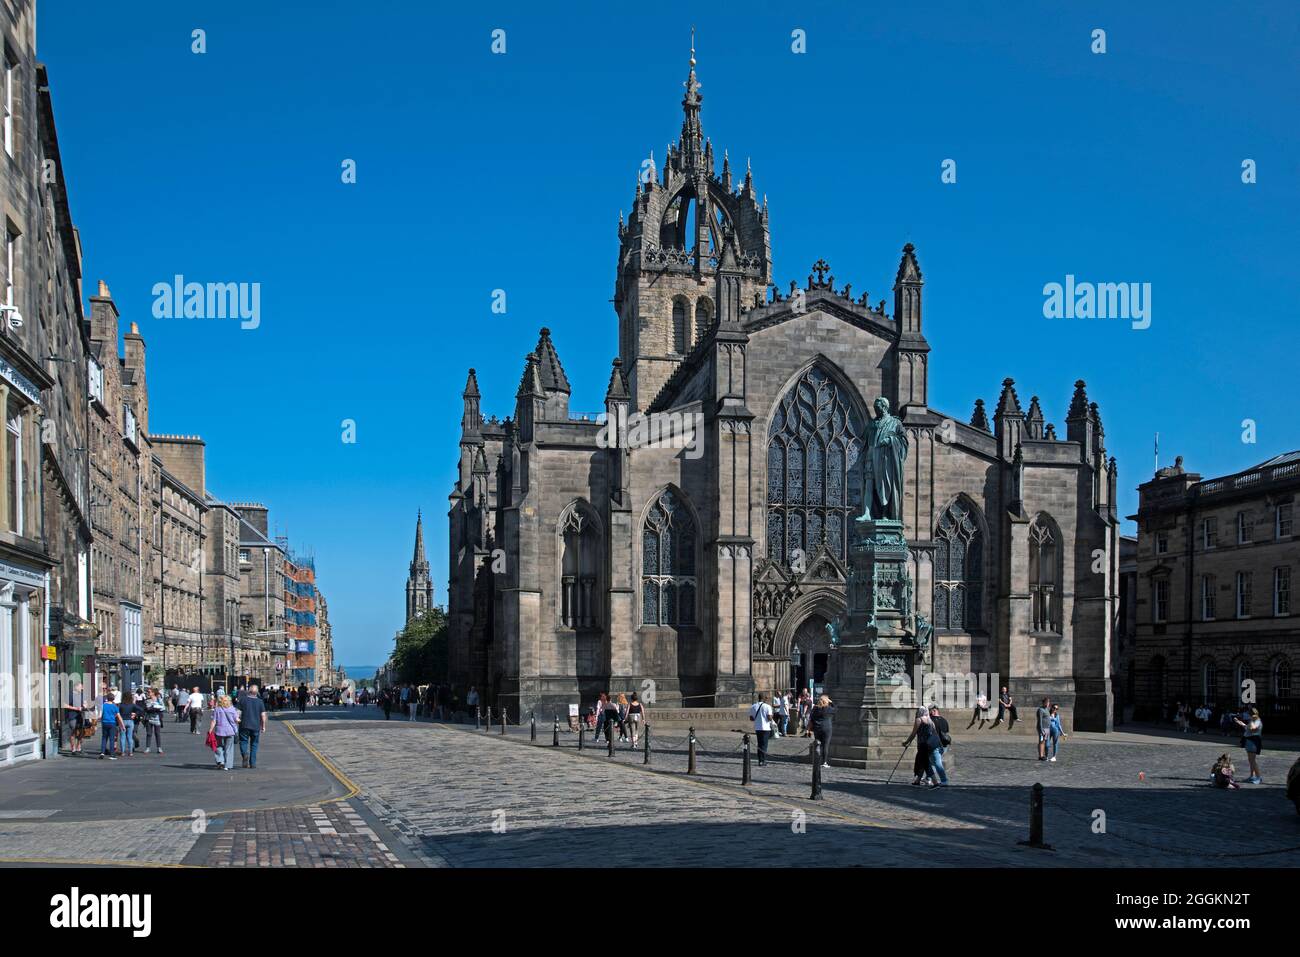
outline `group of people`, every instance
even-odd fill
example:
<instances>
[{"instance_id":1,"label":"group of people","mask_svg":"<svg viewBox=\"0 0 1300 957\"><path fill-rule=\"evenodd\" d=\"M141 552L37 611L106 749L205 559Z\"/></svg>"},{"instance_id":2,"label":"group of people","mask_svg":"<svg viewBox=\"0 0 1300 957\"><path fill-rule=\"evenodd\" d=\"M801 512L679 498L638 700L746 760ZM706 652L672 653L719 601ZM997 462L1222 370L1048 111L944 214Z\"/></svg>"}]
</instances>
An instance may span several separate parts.
<instances>
[{"instance_id":1,"label":"group of people","mask_svg":"<svg viewBox=\"0 0 1300 957\"><path fill-rule=\"evenodd\" d=\"M795 722L795 736L815 738L823 767L829 768L829 746L833 729L834 703L823 693L814 700L810 690L806 687L795 697L793 689L773 694L771 703L761 698L750 707L749 718L753 722L757 745L759 767L766 766L770 738L789 735L792 717Z\"/></svg>"},{"instance_id":2,"label":"group of people","mask_svg":"<svg viewBox=\"0 0 1300 957\"><path fill-rule=\"evenodd\" d=\"M602 691L595 706L589 711L588 718L589 726L595 730L594 742L599 742L603 733L607 742L612 741L614 732L617 728L619 742L626 742L633 748L637 747L640 740L640 731L644 718L644 707L637 694L633 692L630 697L621 692L615 697Z\"/></svg>"}]
</instances>

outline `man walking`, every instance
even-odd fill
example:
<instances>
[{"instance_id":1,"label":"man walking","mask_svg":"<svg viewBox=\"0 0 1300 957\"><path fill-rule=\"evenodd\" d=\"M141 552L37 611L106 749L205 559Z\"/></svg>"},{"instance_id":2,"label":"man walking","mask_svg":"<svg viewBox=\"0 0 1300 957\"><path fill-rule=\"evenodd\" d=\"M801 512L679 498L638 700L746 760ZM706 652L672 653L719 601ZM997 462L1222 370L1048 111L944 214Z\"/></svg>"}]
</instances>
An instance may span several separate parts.
<instances>
[{"instance_id":1,"label":"man walking","mask_svg":"<svg viewBox=\"0 0 1300 957\"><path fill-rule=\"evenodd\" d=\"M773 714L771 706L765 701L760 699L751 706L749 717L753 721L758 751L758 765L765 768L769 738L771 734Z\"/></svg>"},{"instance_id":2,"label":"man walking","mask_svg":"<svg viewBox=\"0 0 1300 957\"><path fill-rule=\"evenodd\" d=\"M243 768L255 769L260 736L266 729L266 707L258 694L256 685L252 685L239 706L239 740Z\"/></svg>"},{"instance_id":3,"label":"man walking","mask_svg":"<svg viewBox=\"0 0 1300 957\"><path fill-rule=\"evenodd\" d=\"M190 729L192 734L198 734L197 726L197 722L203 711L203 696L200 692L198 686L194 686L190 694L187 699L185 707L190 721Z\"/></svg>"},{"instance_id":4,"label":"man walking","mask_svg":"<svg viewBox=\"0 0 1300 957\"><path fill-rule=\"evenodd\" d=\"M297 689L297 702L299 712L305 714L307 709L308 697L308 688L303 682Z\"/></svg>"},{"instance_id":5,"label":"man walking","mask_svg":"<svg viewBox=\"0 0 1300 957\"><path fill-rule=\"evenodd\" d=\"M1048 758L1048 751L1051 722L1049 698L1044 697L1036 711L1036 728L1039 740L1038 744L1039 760L1045 762Z\"/></svg>"}]
</instances>

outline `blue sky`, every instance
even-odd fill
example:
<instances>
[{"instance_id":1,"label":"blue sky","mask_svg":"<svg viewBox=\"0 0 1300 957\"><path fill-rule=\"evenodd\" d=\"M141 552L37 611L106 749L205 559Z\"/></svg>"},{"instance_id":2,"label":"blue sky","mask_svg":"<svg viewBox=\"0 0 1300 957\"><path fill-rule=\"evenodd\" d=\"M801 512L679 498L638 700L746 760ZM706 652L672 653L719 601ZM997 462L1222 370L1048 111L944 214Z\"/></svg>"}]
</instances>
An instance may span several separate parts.
<instances>
[{"instance_id":1,"label":"blue sky","mask_svg":"<svg viewBox=\"0 0 1300 957\"><path fill-rule=\"evenodd\" d=\"M978 396L992 408L1004 376L1014 377L1023 404L1035 393L1061 433L1074 379L1086 379L1120 468L1122 515L1136 510L1136 484L1151 475L1153 434L1159 431L1162 465L1178 454L1205 476L1238 470L1300 444L1296 377L1300 143L1299 10L1292 4L1132 3L566 4L451 5L423 2L132 2L41 0L37 51L48 65L72 207L84 245L87 294L101 277L148 340L152 430L201 434L207 440L209 486L219 497L263 500L296 549L314 551L342 663L381 662L400 624L416 508L423 508L438 603L446 597L446 522L466 368L477 367L485 414L510 415L524 356L547 324L573 383L573 409L599 411L617 338L612 305L618 210L629 208L640 160L677 138L691 24L696 26L705 133L769 196L776 281L784 287L824 256L838 280L887 299L903 242L915 242L924 274L932 406L964 420ZM229 320L153 319L151 287L179 273L194 281L261 282L261 325L250 331ZM1152 324L1043 318L1043 284L1077 279L1152 284ZM507 54L491 54L492 29L506 29ZM507 314L490 312L494 288L507 290ZM1257 445L1242 443L1242 420L1257 422ZM1240 182L1245 158L1256 160L1258 183ZM957 161L957 183L940 182L943 160ZM207 53L191 53L193 29L206 30ZM343 160L357 161L357 183L341 183ZM807 53L791 52L792 30L806 30ZM1093 29L1106 30L1106 54L1091 53ZM343 419L356 421L356 444L342 442Z\"/></svg>"}]
</instances>

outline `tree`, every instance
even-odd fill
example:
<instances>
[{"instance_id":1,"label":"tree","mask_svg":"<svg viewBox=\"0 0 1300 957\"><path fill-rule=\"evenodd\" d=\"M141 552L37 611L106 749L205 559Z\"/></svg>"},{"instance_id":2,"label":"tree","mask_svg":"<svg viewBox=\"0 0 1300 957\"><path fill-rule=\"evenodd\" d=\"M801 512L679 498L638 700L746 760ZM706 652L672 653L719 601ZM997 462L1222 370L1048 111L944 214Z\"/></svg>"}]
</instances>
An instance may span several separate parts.
<instances>
[{"instance_id":1,"label":"tree","mask_svg":"<svg viewBox=\"0 0 1300 957\"><path fill-rule=\"evenodd\" d=\"M422 684L442 684L447 682L448 652L448 624L444 609L434 607L412 619L396 637L396 646L391 659L395 670L396 680L403 683Z\"/></svg>"}]
</instances>

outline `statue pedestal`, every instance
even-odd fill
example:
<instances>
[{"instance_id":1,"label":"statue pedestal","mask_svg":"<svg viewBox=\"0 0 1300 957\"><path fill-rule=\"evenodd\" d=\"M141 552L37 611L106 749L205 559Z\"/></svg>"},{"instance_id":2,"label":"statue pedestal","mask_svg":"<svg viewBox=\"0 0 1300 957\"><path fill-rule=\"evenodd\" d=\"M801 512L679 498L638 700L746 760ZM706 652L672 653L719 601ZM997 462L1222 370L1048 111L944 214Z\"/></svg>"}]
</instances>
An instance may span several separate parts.
<instances>
[{"instance_id":1,"label":"statue pedestal","mask_svg":"<svg viewBox=\"0 0 1300 957\"><path fill-rule=\"evenodd\" d=\"M913 610L913 587L908 568L908 549L901 522L884 519L858 521L849 553L848 607L830 663L827 692L837 707L829 759L833 765L862 767L898 757L894 750L911 731L910 692L899 687L899 679L912 676L921 653L916 644Z\"/></svg>"}]
</instances>

